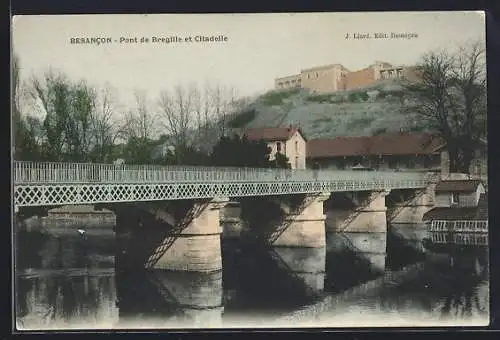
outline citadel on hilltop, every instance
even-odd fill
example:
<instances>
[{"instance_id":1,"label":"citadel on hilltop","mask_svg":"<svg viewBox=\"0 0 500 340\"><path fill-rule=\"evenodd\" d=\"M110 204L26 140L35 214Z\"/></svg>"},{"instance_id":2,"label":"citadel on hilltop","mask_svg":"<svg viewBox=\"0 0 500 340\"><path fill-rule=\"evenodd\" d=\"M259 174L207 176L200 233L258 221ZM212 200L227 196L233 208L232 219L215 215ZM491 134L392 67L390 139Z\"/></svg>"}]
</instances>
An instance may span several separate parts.
<instances>
[{"instance_id":1,"label":"citadel on hilltop","mask_svg":"<svg viewBox=\"0 0 500 340\"><path fill-rule=\"evenodd\" d=\"M330 93L340 91L353 90L375 85L377 82L388 79L399 79L414 80L418 79L415 66L394 66L386 62L376 61L375 63L363 69L355 71L351 71L340 64L333 64L304 69L298 74L281 77L275 79L275 89L280 90L295 88L304 88L316 93Z\"/></svg>"}]
</instances>

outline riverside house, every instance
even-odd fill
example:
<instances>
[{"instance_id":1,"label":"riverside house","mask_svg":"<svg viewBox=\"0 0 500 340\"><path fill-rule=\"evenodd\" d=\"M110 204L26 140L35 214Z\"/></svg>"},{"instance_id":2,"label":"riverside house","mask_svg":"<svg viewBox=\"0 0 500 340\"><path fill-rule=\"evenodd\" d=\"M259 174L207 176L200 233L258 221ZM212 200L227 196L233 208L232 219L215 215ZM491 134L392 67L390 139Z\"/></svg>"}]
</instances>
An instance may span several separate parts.
<instances>
[{"instance_id":1,"label":"riverside house","mask_svg":"<svg viewBox=\"0 0 500 340\"><path fill-rule=\"evenodd\" d=\"M307 140L299 127L290 126L288 127L260 128L253 128L245 130L244 132L248 139L255 141L262 140L266 142L271 149L271 153L270 160L272 161L277 153L281 153L288 157L292 169L306 169L306 146Z\"/></svg>"},{"instance_id":2,"label":"riverside house","mask_svg":"<svg viewBox=\"0 0 500 340\"><path fill-rule=\"evenodd\" d=\"M440 152L436 149L443 144L439 138L429 134L415 133L395 133L373 136L347 137L340 137L329 139L314 139L307 142L307 159L308 167L315 167L333 169L347 169L363 167L378 170L405 170L440 171Z\"/></svg>"}]
</instances>

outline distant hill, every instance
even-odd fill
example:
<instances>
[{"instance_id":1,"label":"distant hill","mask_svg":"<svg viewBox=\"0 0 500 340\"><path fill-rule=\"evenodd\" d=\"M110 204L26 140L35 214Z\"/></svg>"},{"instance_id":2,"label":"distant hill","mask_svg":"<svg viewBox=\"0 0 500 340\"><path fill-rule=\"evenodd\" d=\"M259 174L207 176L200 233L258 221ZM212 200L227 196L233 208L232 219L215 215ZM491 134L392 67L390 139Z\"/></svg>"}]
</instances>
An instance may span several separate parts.
<instances>
[{"instance_id":1,"label":"distant hill","mask_svg":"<svg viewBox=\"0 0 500 340\"><path fill-rule=\"evenodd\" d=\"M303 89L294 89L286 91L270 91L260 96L243 111L232 116L228 121L228 126L235 131L258 127L273 127L293 125L299 125L309 139L320 138L331 138L339 136L361 136L372 135L385 132L408 131L419 131L415 123L415 116L401 113L403 88L400 83L390 82L384 82L372 87L359 90L338 92L330 94L312 94Z\"/></svg>"},{"instance_id":2,"label":"distant hill","mask_svg":"<svg viewBox=\"0 0 500 340\"><path fill-rule=\"evenodd\" d=\"M291 125L299 125L308 139L325 138L332 138L342 136L369 136L378 134L403 131L412 132L425 132L415 124L418 120L414 114L402 113L402 105L404 89L401 83L393 81L385 81L365 89L338 92L329 94L314 94L305 89L296 89L281 91L272 90L255 98L245 108L226 117L226 123L225 134L242 133L247 128L270 127L285 127ZM213 133L208 133L199 143L199 148L209 151L217 141L220 131L220 127L216 130L212 127Z\"/></svg>"}]
</instances>

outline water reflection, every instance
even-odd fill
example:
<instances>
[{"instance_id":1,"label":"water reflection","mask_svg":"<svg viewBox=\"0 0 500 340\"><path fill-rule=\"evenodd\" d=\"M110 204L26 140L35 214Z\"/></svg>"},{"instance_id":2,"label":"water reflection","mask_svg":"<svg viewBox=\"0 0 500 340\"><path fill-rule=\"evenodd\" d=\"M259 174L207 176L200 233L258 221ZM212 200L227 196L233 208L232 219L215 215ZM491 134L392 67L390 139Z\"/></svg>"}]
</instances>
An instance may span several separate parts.
<instances>
[{"instance_id":1,"label":"water reflection","mask_svg":"<svg viewBox=\"0 0 500 340\"><path fill-rule=\"evenodd\" d=\"M114 257L117 241L112 230L87 229L86 237L81 237L75 228L18 232L16 247L16 315L19 329L80 328L122 328L235 327L262 327L310 325L315 322L320 326L358 326L374 326L393 322L397 325L416 325L420 321L429 326L451 320L459 325L474 319L488 320L488 247L475 244L440 243L429 237L420 242L426 247L424 252L400 233L375 233L328 233L326 248L269 248L257 243L239 239L223 240L223 271L211 274L178 273L163 271L121 271ZM369 316L360 321L359 312Z\"/></svg>"},{"instance_id":2,"label":"water reflection","mask_svg":"<svg viewBox=\"0 0 500 340\"><path fill-rule=\"evenodd\" d=\"M201 274L191 273L180 273L157 270L138 272L122 272L118 271L116 276L118 293L118 301L120 320L120 325L125 327L130 324L138 323L142 320L150 318L161 321L164 327L181 327L185 326L214 327L220 326L222 321L223 305L222 273Z\"/></svg>"}]
</instances>

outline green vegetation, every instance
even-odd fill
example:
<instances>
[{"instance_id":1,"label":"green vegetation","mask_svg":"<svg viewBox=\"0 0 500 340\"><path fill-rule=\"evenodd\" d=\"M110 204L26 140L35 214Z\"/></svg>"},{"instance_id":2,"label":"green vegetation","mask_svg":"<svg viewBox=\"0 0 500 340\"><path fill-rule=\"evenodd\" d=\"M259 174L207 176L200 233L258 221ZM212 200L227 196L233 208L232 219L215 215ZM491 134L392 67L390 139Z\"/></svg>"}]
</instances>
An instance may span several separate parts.
<instances>
[{"instance_id":1,"label":"green vegetation","mask_svg":"<svg viewBox=\"0 0 500 340\"><path fill-rule=\"evenodd\" d=\"M270 91L260 97L261 102L265 105L270 106L278 106L284 104L283 100L288 98L300 92L300 91L301 90L299 88L287 90L279 91Z\"/></svg>"},{"instance_id":2,"label":"green vegetation","mask_svg":"<svg viewBox=\"0 0 500 340\"><path fill-rule=\"evenodd\" d=\"M365 91L361 91L359 92L351 92L348 96L349 102L363 102L368 100L369 99L369 95Z\"/></svg>"},{"instance_id":3,"label":"green vegetation","mask_svg":"<svg viewBox=\"0 0 500 340\"><path fill-rule=\"evenodd\" d=\"M324 103L334 103L336 102L333 95L331 94L315 94L307 97L307 100L311 102Z\"/></svg>"},{"instance_id":4,"label":"green vegetation","mask_svg":"<svg viewBox=\"0 0 500 340\"><path fill-rule=\"evenodd\" d=\"M358 117L356 118L351 120L346 124L346 128L349 130L354 129L363 129L370 126L375 120L375 118L373 117Z\"/></svg>"},{"instance_id":5,"label":"green vegetation","mask_svg":"<svg viewBox=\"0 0 500 340\"><path fill-rule=\"evenodd\" d=\"M239 128L243 127L254 119L255 119L257 113L255 109L249 109L237 114L228 122L228 126L231 128Z\"/></svg>"}]
</instances>

